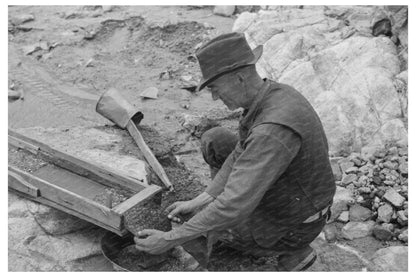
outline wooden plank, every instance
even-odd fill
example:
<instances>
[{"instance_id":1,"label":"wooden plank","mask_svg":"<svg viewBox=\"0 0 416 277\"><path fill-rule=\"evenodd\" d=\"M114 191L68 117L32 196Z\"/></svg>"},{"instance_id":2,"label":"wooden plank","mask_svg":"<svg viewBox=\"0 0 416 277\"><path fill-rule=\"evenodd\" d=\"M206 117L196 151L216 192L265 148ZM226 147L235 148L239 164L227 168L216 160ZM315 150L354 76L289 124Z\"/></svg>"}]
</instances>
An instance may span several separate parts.
<instances>
[{"instance_id":1,"label":"wooden plank","mask_svg":"<svg viewBox=\"0 0 416 277\"><path fill-rule=\"evenodd\" d=\"M173 186L163 168L158 161L151 150L147 145L144 140L140 132L137 128L135 124L132 120L129 120L126 127L130 134L133 138L141 151L143 154L146 160L150 165L160 179L168 189L173 190Z\"/></svg>"},{"instance_id":2,"label":"wooden plank","mask_svg":"<svg viewBox=\"0 0 416 277\"><path fill-rule=\"evenodd\" d=\"M147 200L149 200L154 196L162 191L162 188L158 186L154 185L150 185L150 186L131 197L125 201L119 204L112 209L115 212L119 214L123 214L132 208Z\"/></svg>"},{"instance_id":3,"label":"wooden plank","mask_svg":"<svg viewBox=\"0 0 416 277\"><path fill-rule=\"evenodd\" d=\"M9 170L19 175L27 182L38 188L42 197L59 204L64 207L76 210L80 213L93 218L110 226L116 229L122 228L122 216L118 214L110 209L91 200L64 189L14 167L9 166Z\"/></svg>"},{"instance_id":4,"label":"wooden plank","mask_svg":"<svg viewBox=\"0 0 416 277\"><path fill-rule=\"evenodd\" d=\"M36 197L40 196L40 192L38 188L32 185L26 181L20 176L12 171L8 171L8 181L9 187L10 187L14 189L27 195L29 195L33 197Z\"/></svg>"},{"instance_id":5,"label":"wooden plank","mask_svg":"<svg viewBox=\"0 0 416 277\"><path fill-rule=\"evenodd\" d=\"M124 236L128 233L128 229L117 229L88 216L78 212L78 211L68 208L40 196L41 197L33 198L29 197L28 199L51 207L62 211L69 214L77 217L84 220L92 223L93 224L117 234L120 236ZM17 191L12 188L9 187L9 190L18 195L23 197L27 197L28 195L24 193Z\"/></svg>"},{"instance_id":6,"label":"wooden plank","mask_svg":"<svg viewBox=\"0 0 416 277\"><path fill-rule=\"evenodd\" d=\"M30 152L35 155L38 154L39 147L37 147L33 145L15 137L8 135L8 143L13 146L17 148L24 149Z\"/></svg>"},{"instance_id":7,"label":"wooden plank","mask_svg":"<svg viewBox=\"0 0 416 277\"><path fill-rule=\"evenodd\" d=\"M49 164L49 165L42 167L31 174L43 180L56 185L62 188L89 199L94 200L96 199L97 195L102 195L106 194L108 187L103 185L99 183L81 176L62 168Z\"/></svg>"},{"instance_id":8,"label":"wooden plank","mask_svg":"<svg viewBox=\"0 0 416 277\"><path fill-rule=\"evenodd\" d=\"M138 192L149 186L141 180L134 178L125 176L123 173L116 169L110 168L102 165L98 165L92 162L81 159L55 149L43 143L27 137L9 129L9 136L13 137L25 142L27 144L38 148L38 153L46 160L56 165L80 175L111 187L116 187L129 190L134 192Z\"/></svg>"}]
</instances>

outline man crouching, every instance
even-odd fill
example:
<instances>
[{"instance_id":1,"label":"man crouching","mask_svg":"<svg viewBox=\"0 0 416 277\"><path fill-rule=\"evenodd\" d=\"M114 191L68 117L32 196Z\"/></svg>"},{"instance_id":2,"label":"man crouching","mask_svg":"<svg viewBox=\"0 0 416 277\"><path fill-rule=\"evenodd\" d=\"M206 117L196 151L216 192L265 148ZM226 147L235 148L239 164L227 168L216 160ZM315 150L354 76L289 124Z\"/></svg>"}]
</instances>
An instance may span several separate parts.
<instances>
[{"instance_id":1,"label":"man crouching","mask_svg":"<svg viewBox=\"0 0 416 277\"><path fill-rule=\"evenodd\" d=\"M256 71L255 64L262 54L262 45L251 51L243 34L231 33L219 36L210 41L197 52L197 56L203 77L197 89L207 88L211 91L213 100L221 99L230 110L245 108L239 124L239 133L238 137L225 128L217 127L205 132L201 139L203 157L210 167L213 179L205 191L193 200L173 203L167 210L171 220L177 220L177 214L199 211L191 219L172 231L144 230L135 239L137 249L155 254L161 253L177 245L184 245L185 250L188 241L204 238L207 242L206 252L208 257L213 243L218 240L229 246L256 257L265 256L278 256L277 271L302 271L312 265L316 258L316 254L309 244L319 235L326 223L335 191L335 183L328 156L328 145L321 121L311 105L300 93L290 86L267 79L262 79Z\"/></svg>"}]
</instances>

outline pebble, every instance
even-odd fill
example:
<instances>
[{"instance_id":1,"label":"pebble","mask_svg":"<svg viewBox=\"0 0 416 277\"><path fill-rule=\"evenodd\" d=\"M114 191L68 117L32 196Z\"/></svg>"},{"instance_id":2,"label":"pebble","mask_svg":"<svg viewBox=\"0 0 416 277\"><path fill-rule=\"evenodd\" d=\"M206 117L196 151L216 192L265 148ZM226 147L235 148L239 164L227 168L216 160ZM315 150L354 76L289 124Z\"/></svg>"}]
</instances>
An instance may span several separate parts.
<instances>
[{"instance_id":1,"label":"pebble","mask_svg":"<svg viewBox=\"0 0 416 277\"><path fill-rule=\"evenodd\" d=\"M355 166L360 167L362 165L362 161L358 158L353 158L352 157L351 162L353 162Z\"/></svg>"},{"instance_id":2,"label":"pebble","mask_svg":"<svg viewBox=\"0 0 416 277\"><path fill-rule=\"evenodd\" d=\"M11 102L18 100L22 97L22 94L19 92L14 90L10 90L9 88L8 93L8 101Z\"/></svg>"},{"instance_id":3,"label":"pebble","mask_svg":"<svg viewBox=\"0 0 416 277\"><path fill-rule=\"evenodd\" d=\"M402 207L405 200L406 199L397 192L397 191L392 188L389 188L383 196L383 198L397 208L398 208Z\"/></svg>"},{"instance_id":4,"label":"pebble","mask_svg":"<svg viewBox=\"0 0 416 277\"><path fill-rule=\"evenodd\" d=\"M380 185L382 181L380 177L379 176L375 176L373 177L373 181L376 185Z\"/></svg>"},{"instance_id":5,"label":"pebble","mask_svg":"<svg viewBox=\"0 0 416 277\"><path fill-rule=\"evenodd\" d=\"M151 87L147 88L139 95L144 98L157 99L158 97L158 89L155 87Z\"/></svg>"},{"instance_id":6,"label":"pebble","mask_svg":"<svg viewBox=\"0 0 416 277\"><path fill-rule=\"evenodd\" d=\"M103 12L112 12L114 10L115 6L113 5L103 5L102 8Z\"/></svg>"},{"instance_id":7,"label":"pebble","mask_svg":"<svg viewBox=\"0 0 416 277\"><path fill-rule=\"evenodd\" d=\"M379 149L375 151L373 155L376 158L380 159L385 157L387 153L385 149Z\"/></svg>"},{"instance_id":8,"label":"pebble","mask_svg":"<svg viewBox=\"0 0 416 277\"><path fill-rule=\"evenodd\" d=\"M391 155L398 155L399 153L398 148L395 146L392 147L388 149L388 154Z\"/></svg>"},{"instance_id":9,"label":"pebble","mask_svg":"<svg viewBox=\"0 0 416 277\"><path fill-rule=\"evenodd\" d=\"M364 176L360 176L357 182L357 186L359 187L366 186L369 182L369 178L367 176L363 175Z\"/></svg>"},{"instance_id":10,"label":"pebble","mask_svg":"<svg viewBox=\"0 0 416 277\"><path fill-rule=\"evenodd\" d=\"M368 174L370 170L370 167L367 165L365 165L361 167L360 166L359 171L365 174Z\"/></svg>"},{"instance_id":11,"label":"pebble","mask_svg":"<svg viewBox=\"0 0 416 277\"><path fill-rule=\"evenodd\" d=\"M367 194L371 193L371 188L367 187L362 187L358 188L358 191L363 194Z\"/></svg>"},{"instance_id":12,"label":"pebble","mask_svg":"<svg viewBox=\"0 0 416 277\"><path fill-rule=\"evenodd\" d=\"M377 211L378 213L377 221L388 223L390 222L394 211L392 206L388 204L383 204L385 205L380 206Z\"/></svg>"},{"instance_id":13,"label":"pebble","mask_svg":"<svg viewBox=\"0 0 416 277\"><path fill-rule=\"evenodd\" d=\"M383 162L385 163L383 164L385 168L387 168L393 170L397 169L398 166L397 163L394 163L390 161L385 161L387 162Z\"/></svg>"}]
</instances>

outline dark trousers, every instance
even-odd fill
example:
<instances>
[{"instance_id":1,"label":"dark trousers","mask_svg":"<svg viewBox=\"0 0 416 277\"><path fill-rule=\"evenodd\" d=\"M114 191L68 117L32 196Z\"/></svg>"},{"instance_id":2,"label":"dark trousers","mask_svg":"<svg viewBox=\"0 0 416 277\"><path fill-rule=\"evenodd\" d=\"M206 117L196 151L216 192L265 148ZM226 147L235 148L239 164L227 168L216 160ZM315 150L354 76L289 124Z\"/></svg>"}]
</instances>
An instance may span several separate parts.
<instances>
[{"instance_id":1,"label":"dark trousers","mask_svg":"<svg viewBox=\"0 0 416 277\"><path fill-rule=\"evenodd\" d=\"M319 234L325 225L327 220L327 215L325 215L318 220L308 223L303 223L299 224L295 227L288 230L277 243L266 248L261 246L256 243L251 234L250 227L247 222L243 222L231 229L216 231L215 236L216 238L229 246L245 253L257 256L264 256L279 255L298 250L308 246ZM234 149L238 141L238 137L226 128L220 127L215 127L205 132L201 138L201 148L204 159L211 168L211 177L214 178L216 174L228 156Z\"/></svg>"}]
</instances>

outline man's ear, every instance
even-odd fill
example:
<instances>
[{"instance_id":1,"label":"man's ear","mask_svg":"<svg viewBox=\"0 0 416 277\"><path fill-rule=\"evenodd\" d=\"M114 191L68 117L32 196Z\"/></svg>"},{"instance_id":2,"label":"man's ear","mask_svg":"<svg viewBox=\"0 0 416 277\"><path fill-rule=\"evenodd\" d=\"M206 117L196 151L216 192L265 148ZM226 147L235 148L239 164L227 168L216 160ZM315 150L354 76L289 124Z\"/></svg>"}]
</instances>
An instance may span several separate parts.
<instances>
[{"instance_id":1,"label":"man's ear","mask_svg":"<svg viewBox=\"0 0 416 277\"><path fill-rule=\"evenodd\" d=\"M245 83L245 79L243 74L241 72L237 72L236 75L238 79L239 82L243 84Z\"/></svg>"}]
</instances>

